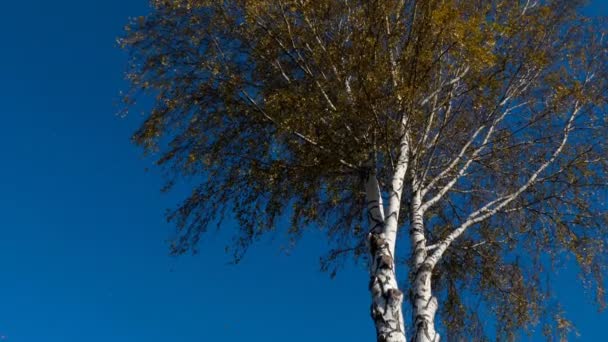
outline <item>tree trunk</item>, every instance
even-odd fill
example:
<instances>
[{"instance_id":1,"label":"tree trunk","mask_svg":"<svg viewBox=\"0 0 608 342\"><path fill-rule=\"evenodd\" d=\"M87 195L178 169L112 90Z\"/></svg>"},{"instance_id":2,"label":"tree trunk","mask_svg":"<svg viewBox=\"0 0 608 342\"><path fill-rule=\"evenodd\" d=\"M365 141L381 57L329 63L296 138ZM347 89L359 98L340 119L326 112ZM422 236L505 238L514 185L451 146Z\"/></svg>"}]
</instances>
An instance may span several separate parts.
<instances>
[{"instance_id":1,"label":"tree trunk","mask_svg":"<svg viewBox=\"0 0 608 342\"><path fill-rule=\"evenodd\" d=\"M371 260L371 277L369 286L372 297L371 315L376 327L377 342L405 342L406 340L402 310L403 294L398 288L395 270L395 265L393 257L390 252L389 245L382 233L375 233L371 232L369 236L369 241Z\"/></svg>"},{"instance_id":2,"label":"tree trunk","mask_svg":"<svg viewBox=\"0 0 608 342\"><path fill-rule=\"evenodd\" d=\"M432 266L426 261L427 257L426 240L424 233L423 213L421 209L421 194L417 191L413 196L411 206L410 237L412 248L412 275L410 279L412 282L411 293L411 297L413 320L413 329L412 342L437 342L441 339L434 327L434 319L438 304L436 297L432 296L431 278L432 274Z\"/></svg>"},{"instance_id":3,"label":"tree trunk","mask_svg":"<svg viewBox=\"0 0 608 342\"><path fill-rule=\"evenodd\" d=\"M437 298L432 296L431 279L432 270L429 264L423 263L418 269L415 276L412 292L413 296L412 300L413 306L414 332L412 338L412 342L438 342L440 338L439 334L435 331L434 322L435 315L438 305Z\"/></svg>"},{"instance_id":4,"label":"tree trunk","mask_svg":"<svg viewBox=\"0 0 608 342\"><path fill-rule=\"evenodd\" d=\"M378 342L406 342L406 338L402 311L403 293L398 289L393 252L394 242L396 238L396 229L387 229L380 189L375 174L370 174L366 186L368 210L368 216L371 227L368 237L368 244L370 255L370 279L369 288L372 298L371 315L375 325Z\"/></svg>"}]
</instances>

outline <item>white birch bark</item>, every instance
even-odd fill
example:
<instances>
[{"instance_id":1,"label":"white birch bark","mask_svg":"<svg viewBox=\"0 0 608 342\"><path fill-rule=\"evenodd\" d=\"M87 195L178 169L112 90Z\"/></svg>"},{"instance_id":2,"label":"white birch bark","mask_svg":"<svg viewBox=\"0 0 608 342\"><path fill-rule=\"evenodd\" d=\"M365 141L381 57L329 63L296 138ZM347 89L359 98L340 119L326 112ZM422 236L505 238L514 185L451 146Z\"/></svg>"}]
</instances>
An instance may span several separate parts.
<instances>
[{"instance_id":1,"label":"white birch bark","mask_svg":"<svg viewBox=\"0 0 608 342\"><path fill-rule=\"evenodd\" d=\"M371 226L371 230L368 236L368 243L370 254L370 279L369 288L372 298L371 315L375 325L378 342L405 342L406 338L402 311L403 293L399 290L395 270L395 263L389 241L395 239L386 231L383 206L381 194L375 174L369 174L366 186L369 222Z\"/></svg>"},{"instance_id":2,"label":"white birch bark","mask_svg":"<svg viewBox=\"0 0 608 342\"><path fill-rule=\"evenodd\" d=\"M434 326L434 318L438 305L437 298L432 295L431 278L433 268L427 262L427 252L423 218L422 201L420 191L416 190L412 197L410 223L410 238L412 249L412 282L411 297L413 320L413 329L412 342L437 342L441 339Z\"/></svg>"},{"instance_id":3,"label":"white birch bark","mask_svg":"<svg viewBox=\"0 0 608 342\"><path fill-rule=\"evenodd\" d=\"M369 288L372 296L371 315L376 327L377 342L407 342L402 308L403 294L398 287L394 258L402 191L409 160L409 144L408 137L404 134L400 147L400 152L392 181L387 215L385 216L380 187L374 171L369 174L366 184L366 193L368 209L368 215L371 228L368 238L368 243L370 254L370 281Z\"/></svg>"}]
</instances>

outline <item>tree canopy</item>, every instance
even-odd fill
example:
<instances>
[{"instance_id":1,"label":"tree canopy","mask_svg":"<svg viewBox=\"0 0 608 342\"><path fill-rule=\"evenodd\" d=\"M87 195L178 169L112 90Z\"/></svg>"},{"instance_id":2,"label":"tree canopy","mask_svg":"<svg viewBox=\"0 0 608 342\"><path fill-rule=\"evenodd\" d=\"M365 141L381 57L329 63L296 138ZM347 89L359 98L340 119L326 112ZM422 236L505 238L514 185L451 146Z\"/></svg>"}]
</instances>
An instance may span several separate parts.
<instances>
[{"instance_id":1,"label":"tree canopy","mask_svg":"<svg viewBox=\"0 0 608 342\"><path fill-rule=\"evenodd\" d=\"M237 260L254 240L291 222L286 229L295 241L309 227L323 228L333 246L322 264L332 272L339 261L351 257L368 259L369 233L368 216L374 219L366 192L366 181L373 175L380 189L379 200L400 202L395 216L398 220L397 267L404 267L413 280L419 259L432 270L433 288L441 304L438 313L449 340L488 334L479 323L481 311L496 317L498 339L508 339L548 318L555 318L555 325L544 328L547 335L567 334L572 325L562 317L558 302L547 290L552 267L562 266L570 255L578 264L584 285L596 290L598 305L604 306L603 276L608 259L607 168L607 49L605 20L587 18L579 14L583 1L358 0L244 0L222 1L188 0L154 0L150 14L131 20L121 44L131 53L129 104L141 90L155 97L155 102L133 140L155 155L173 181L193 176L200 181L187 199L168 215L179 229L171 248L176 255L194 249L202 234L227 214L239 221L233 250ZM422 248L415 244L412 203L421 200L416 209L424 219ZM393 182L400 169L404 171L402 184Z\"/></svg>"}]
</instances>

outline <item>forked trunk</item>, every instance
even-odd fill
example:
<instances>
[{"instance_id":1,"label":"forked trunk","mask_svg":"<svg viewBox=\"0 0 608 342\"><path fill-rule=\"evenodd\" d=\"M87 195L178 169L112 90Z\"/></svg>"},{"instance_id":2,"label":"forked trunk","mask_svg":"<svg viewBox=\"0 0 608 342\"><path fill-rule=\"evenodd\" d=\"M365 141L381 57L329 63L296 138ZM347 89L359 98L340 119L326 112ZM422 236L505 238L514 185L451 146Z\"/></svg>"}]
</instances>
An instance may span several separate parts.
<instances>
[{"instance_id":1,"label":"forked trunk","mask_svg":"<svg viewBox=\"0 0 608 342\"><path fill-rule=\"evenodd\" d=\"M371 233L369 237L369 242L371 262L371 277L369 286L372 297L371 314L375 324L377 337L377 342L405 342L406 340L402 310L403 294L399 289L396 277L394 260L389 248L389 245L382 233Z\"/></svg>"},{"instance_id":2,"label":"forked trunk","mask_svg":"<svg viewBox=\"0 0 608 342\"><path fill-rule=\"evenodd\" d=\"M392 178L387 215L385 217L382 195L375 173L371 172L366 183L366 195L368 207L368 212L371 229L368 235L368 243L370 254L370 281L369 286L372 297L371 314L375 324L378 342L406 342L406 334L402 310L403 294L399 289L396 275L394 259L401 203L401 197L406 173L408 169L409 157L409 137L405 129L407 122L403 122L403 136L400 145L400 151L394 174Z\"/></svg>"},{"instance_id":3,"label":"forked trunk","mask_svg":"<svg viewBox=\"0 0 608 342\"><path fill-rule=\"evenodd\" d=\"M403 293L399 290L396 275L393 254L396 237L396 229L390 225L396 225L396 216L385 222L384 208L381 194L377 180L373 174L368 177L366 188L369 220L371 227L368 237L368 242L370 262L370 277L369 288L372 298L371 315L375 325L378 342L406 342L406 338L402 311Z\"/></svg>"}]
</instances>

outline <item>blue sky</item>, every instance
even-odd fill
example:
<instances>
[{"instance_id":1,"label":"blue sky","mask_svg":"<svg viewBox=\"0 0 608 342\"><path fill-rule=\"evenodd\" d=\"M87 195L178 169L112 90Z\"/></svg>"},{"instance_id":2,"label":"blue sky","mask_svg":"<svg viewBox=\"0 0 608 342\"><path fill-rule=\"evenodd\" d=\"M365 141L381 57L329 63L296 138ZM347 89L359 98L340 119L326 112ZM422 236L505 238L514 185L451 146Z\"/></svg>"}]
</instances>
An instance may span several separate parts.
<instances>
[{"instance_id":1,"label":"blue sky","mask_svg":"<svg viewBox=\"0 0 608 342\"><path fill-rule=\"evenodd\" d=\"M174 229L164 221L164 210L179 201L180 193L160 194L161 176L128 140L141 118L136 112L123 119L116 116L118 92L126 87L122 79L127 57L114 44L128 18L146 13L147 0L57 1L30 0L5 2L0 13L0 103L0 144L3 148L0 175L0 340L19 342L127 342L255 341L327 341L337 338L346 341L372 341L375 335L370 321L366 274L363 267L349 267L334 280L318 271L320 236L311 234L287 257L278 241L265 241L255 246L239 266L226 265L229 259L222 251L226 240L219 234L208 236L197 256L169 257L166 241ZM608 314L599 315L578 287L565 284L575 281L575 272L566 272L558 276L557 288L579 329L582 341L598 341L608 322ZM592 12L608 14L606 1L593 0ZM278 267L280 273L268 272L269 266Z\"/></svg>"}]
</instances>

